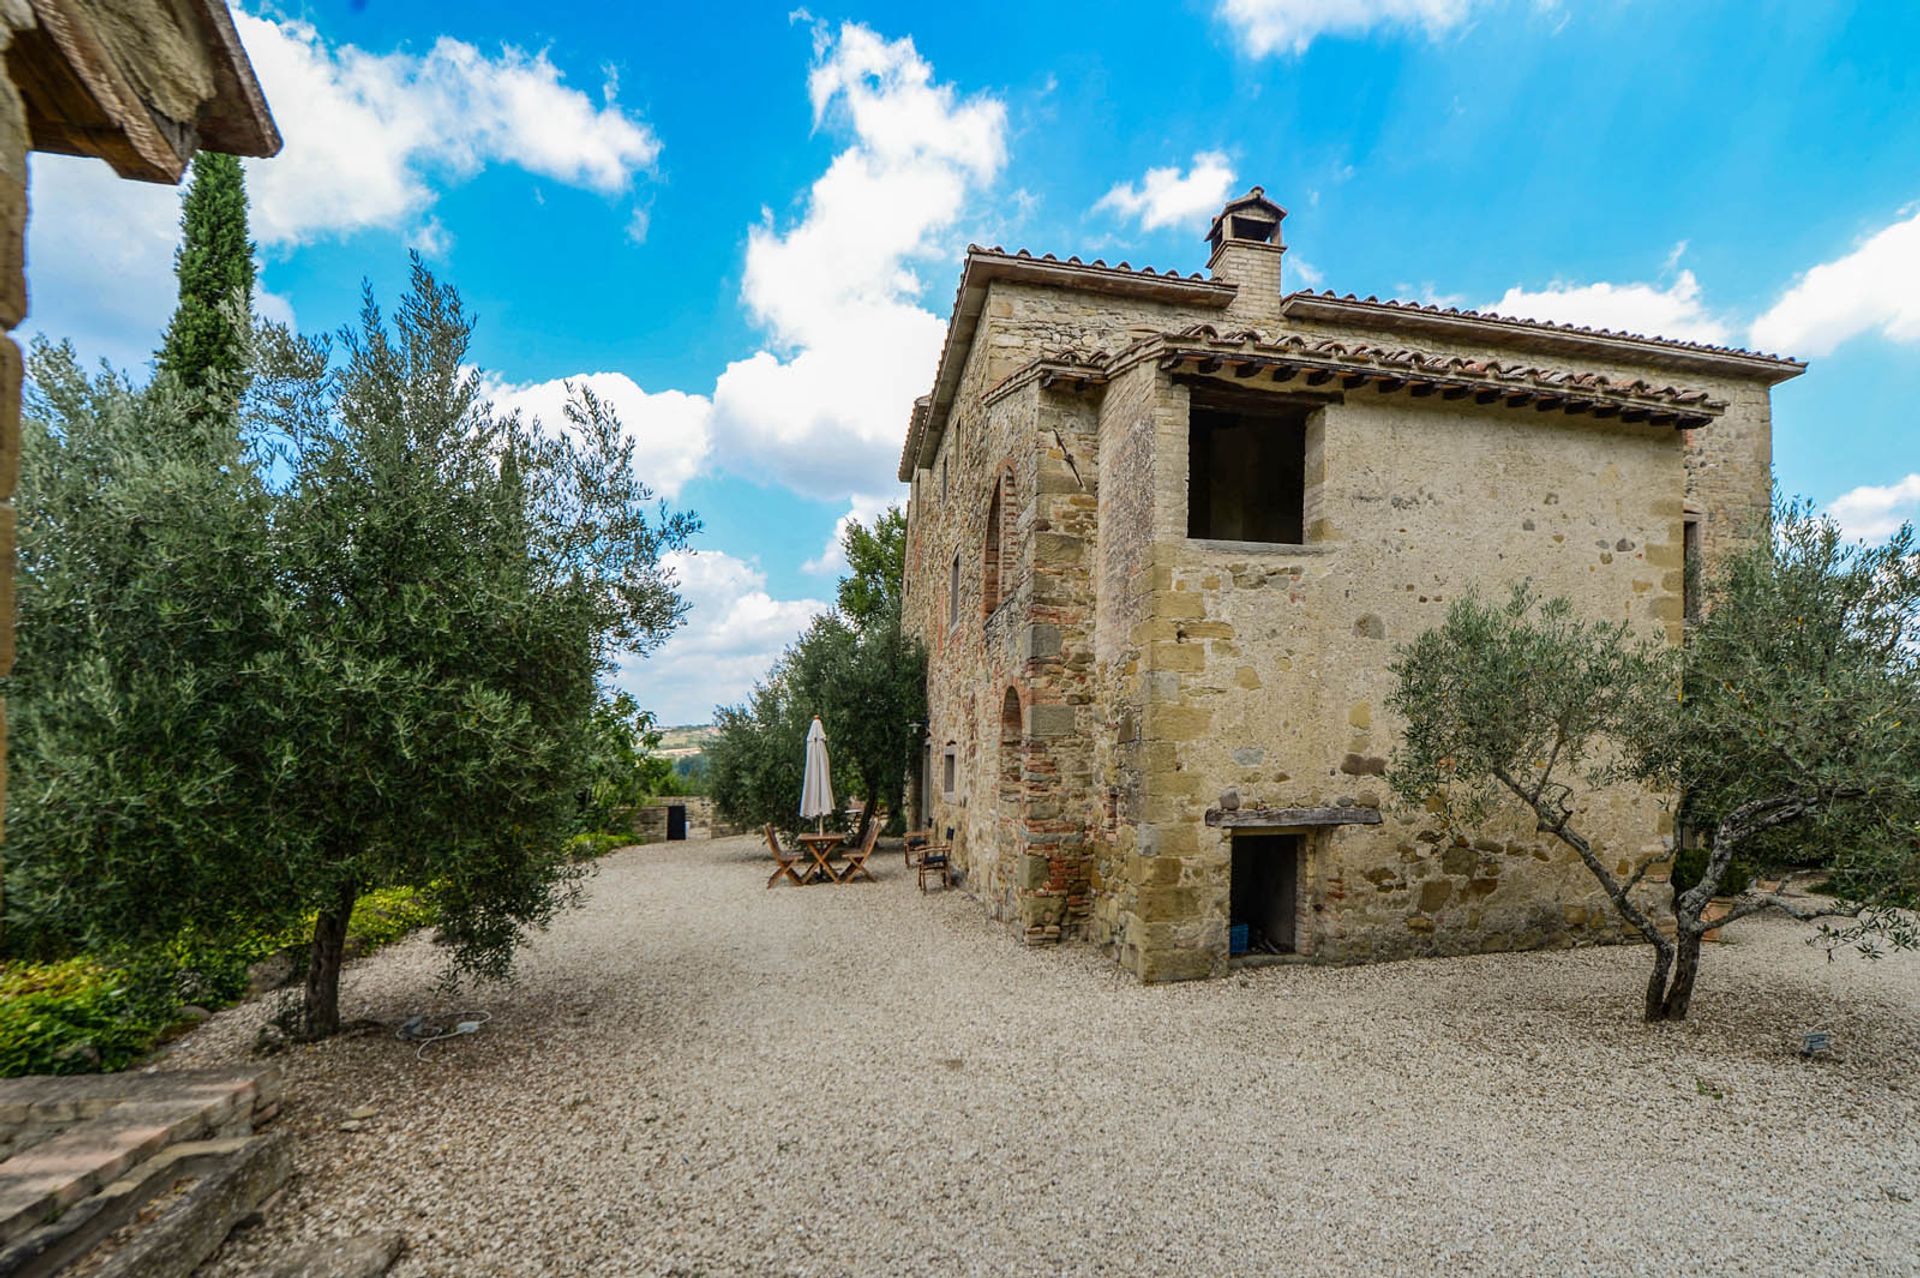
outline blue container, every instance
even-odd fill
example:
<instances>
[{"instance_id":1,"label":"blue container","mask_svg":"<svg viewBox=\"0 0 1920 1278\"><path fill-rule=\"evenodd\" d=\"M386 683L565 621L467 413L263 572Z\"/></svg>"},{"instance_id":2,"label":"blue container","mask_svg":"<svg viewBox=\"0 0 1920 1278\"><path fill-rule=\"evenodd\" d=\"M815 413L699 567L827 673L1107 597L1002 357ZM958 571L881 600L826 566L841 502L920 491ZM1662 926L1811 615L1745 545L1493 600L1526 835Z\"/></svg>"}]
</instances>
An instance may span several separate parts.
<instances>
[{"instance_id":1,"label":"blue container","mask_svg":"<svg viewBox=\"0 0 1920 1278\"><path fill-rule=\"evenodd\" d=\"M1230 926L1230 955L1241 955L1248 952L1250 943L1249 936L1249 924L1242 923Z\"/></svg>"}]
</instances>

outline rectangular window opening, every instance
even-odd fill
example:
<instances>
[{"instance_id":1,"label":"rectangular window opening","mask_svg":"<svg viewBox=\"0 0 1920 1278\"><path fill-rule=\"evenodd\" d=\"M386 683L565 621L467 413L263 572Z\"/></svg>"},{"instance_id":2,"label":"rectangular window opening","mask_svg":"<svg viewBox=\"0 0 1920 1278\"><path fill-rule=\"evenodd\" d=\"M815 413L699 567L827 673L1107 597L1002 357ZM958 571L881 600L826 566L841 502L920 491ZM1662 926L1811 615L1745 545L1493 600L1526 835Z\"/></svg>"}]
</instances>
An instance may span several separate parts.
<instances>
[{"instance_id":1,"label":"rectangular window opening","mask_svg":"<svg viewBox=\"0 0 1920 1278\"><path fill-rule=\"evenodd\" d=\"M1209 404L1202 392L1196 392L1190 412L1189 435L1188 536L1192 538L1276 544L1302 544L1305 530L1307 435L1312 406L1278 403L1270 408L1222 407Z\"/></svg>"},{"instance_id":2,"label":"rectangular window opening","mask_svg":"<svg viewBox=\"0 0 1920 1278\"><path fill-rule=\"evenodd\" d=\"M1700 532L1699 520L1688 519L1683 522L1683 580L1682 589L1683 617L1689 621L1697 620L1699 614Z\"/></svg>"},{"instance_id":3,"label":"rectangular window opening","mask_svg":"<svg viewBox=\"0 0 1920 1278\"><path fill-rule=\"evenodd\" d=\"M952 745L944 751L942 773L942 792L945 797L952 798L956 791L957 775L957 751Z\"/></svg>"},{"instance_id":4,"label":"rectangular window opening","mask_svg":"<svg viewBox=\"0 0 1920 1278\"><path fill-rule=\"evenodd\" d=\"M957 551L951 561L950 570L949 595L949 627L957 626L960 615L960 557Z\"/></svg>"},{"instance_id":5,"label":"rectangular window opening","mask_svg":"<svg viewBox=\"0 0 1920 1278\"><path fill-rule=\"evenodd\" d=\"M1230 876L1230 950L1233 957L1245 954L1284 954L1296 952L1302 836L1295 834L1236 834L1232 841Z\"/></svg>"}]
</instances>

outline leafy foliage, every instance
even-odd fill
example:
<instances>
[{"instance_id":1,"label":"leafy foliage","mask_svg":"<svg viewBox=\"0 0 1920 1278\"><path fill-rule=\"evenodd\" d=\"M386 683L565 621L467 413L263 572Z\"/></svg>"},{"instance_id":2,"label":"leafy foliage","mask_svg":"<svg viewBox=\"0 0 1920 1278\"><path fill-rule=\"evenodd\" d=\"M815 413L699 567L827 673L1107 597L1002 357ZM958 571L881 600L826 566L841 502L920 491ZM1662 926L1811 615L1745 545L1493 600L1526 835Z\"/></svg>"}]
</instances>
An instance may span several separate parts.
<instances>
[{"instance_id":1,"label":"leafy foliage","mask_svg":"<svg viewBox=\"0 0 1920 1278\"><path fill-rule=\"evenodd\" d=\"M903 826L902 796L914 748L911 723L925 718L925 656L901 625L905 536L904 517L896 506L876 518L872 530L853 520L842 537L851 572L839 584L839 612L815 619L743 705L716 710L717 735L706 751L710 791L722 816L738 824L797 826L806 732L815 713L824 720L832 753L837 799L856 793L865 799L867 816L884 806L896 831Z\"/></svg>"},{"instance_id":2,"label":"leafy foliage","mask_svg":"<svg viewBox=\"0 0 1920 1278\"><path fill-rule=\"evenodd\" d=\"M271 772L265 766L271 696L260 667L274 624L268 494L249 465L230 422L204 413L167 378L141 391L111 373L87 378L70 347L35 344L24 417L16 598L19 660L6 688L11 734L7 859L8 942L14 953L47 955L159 942L195 925L211 933L286 922L302 908L271 867L252 873L278 840Z\"/></svg>"},{"instance_id":3,"label":"leafy foliage","mask_svg":"<svg viewBox=\"0 0 1920 1278\"><path fill-rule=\"evenodd\" d=\"M641 710L630 694L623 691L597 701L593 710L589 780L580 817L580 829L590 832L616 832L623 823L631 824L631 811L650 796L680 793L673 760L659 753L662 736L652 712Z\"/></svg>"},{"instance_id":4,"label":"leafy foliage","mask_svg":"<svg viewBox=\"0 0 1920 1278\"><path fill-rule=\"evenodd\" d=\"M68 348L36 349L21 506L21 662L6 691L17 729L9 879L17 951L47 956L149 949L190 932L214 949L305 921L314 938L305 1027L316 1036L337 1027L337 973L356 899L376 889L421 883L457 971L503 976L518 942L568 901L581 872L569 846L593 777L597 689L617 652L645 652L666 638L685 610L660 559L698 529L694 517L655 506L612 409L583 388L570 399L563 431L494 415L467 360L471 329L457 296L414 259L411 285L390 326L369 294L359 324L329 343L266 326L252 346L251 389L232 419L213 413L171 374L138 391L117 377L85 378Z\"/></svg>"},{"instance_id":5,"label":"leafy foliage","mask_svg":"<svg viewBox=\"0 0 1920 1278\"><path fill-rule=\"evenodd\" d=\"M1831 522L1798 505L1782 505L1767 534L1727 560L1705 585L1706 607L1678 650L1632 638L1622 625L1581 621L1564 598L1540 602L1524 583L1499 607L1469 597L1455 603L1444 624L1401 649L1392 706L1408 724L1388 778L1400 799L1439 811L1451 824L1478 825L1497 805L1519 801L1541 829L1576 850L1624 917L1656 950L1645 1003L1648 1020L1682 1019L1688 1011L1711 897L1744 892L1722 923L1770 908L1818 921L1829 944L1853 943L1872 955L1879 944L1920 945L1912 919L1889 907L1913 899L1920 876L1920 682L1916 681L1920 577L1908 528L1879 548L1847 544ZM1620 878L1596 854L1578 828L1585 794L1620 781L1683 797L1686 814L1705 831L1703 849L1673 868L1670 938L1633 894L1652 862ZM1778 859L1787 833L1822 839L1851 901L1810 907L1748 887L1750 869Z\"/></svg>"},{"instance_id":6,"label":"leafy foliage","mask_svg":"<svg viewBox=\"0 0 1920 1278\"><path fill-rule=\"evenodd\" d=\"M182 242L174 259L180 297L157 358L158 367L189 392L204 395L228 414L233 410L244 381L255 274L252 245L248 231L248 208L241 162L233 156L203 151L196 154L182 212Z\"/></svg>"},{"instance_id":7,"label":"leafy foliage","mask_svg":"<svg viewBox=\"0 0 1920 1278\"><path fill-rule=\"evenodd\" d=\"M566 842L579 826L578 793L590 788L598 682L617 651L647 651L665 639L685 610L660 559L699 527L692 515L652 509L652 494L636 475L632 442L607 404L582 387L573 392L563 432L493 415L467 357L472 327L454 290L437 282L417 256L391 332L369 292L358 328L339 334L345 358L336 369L327 344L268 329L257 400L260 424L279 442L291 479L275 510L276 563L288 583L262 669L275 690L275 790L290 827L315 832L300 848L283 850L304 900L319 907L315 973L343 923L341 905L371 886L432 881L440 938L461 971L504 976L518 942L571 899L579 874ZM338 1012L316 1007L310 983L309 1029L330 1033Z\"/></svg>"}]
</instances>

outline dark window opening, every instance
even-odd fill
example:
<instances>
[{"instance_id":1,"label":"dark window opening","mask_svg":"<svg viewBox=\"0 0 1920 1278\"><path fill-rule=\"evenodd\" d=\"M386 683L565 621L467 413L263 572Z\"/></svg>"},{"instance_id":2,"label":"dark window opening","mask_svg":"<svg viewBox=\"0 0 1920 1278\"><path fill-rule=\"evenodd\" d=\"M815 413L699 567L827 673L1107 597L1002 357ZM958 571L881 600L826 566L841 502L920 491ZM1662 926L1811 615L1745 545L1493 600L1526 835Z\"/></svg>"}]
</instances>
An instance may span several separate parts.
<instances>
[{"instance_id":1,"label":"dark window opening","mask_svg":"<svg viewBox=\"0 0 1920 1278\"><path fill-rule=\"evenodd\" d=\"M687 839L687 810L685 805L668 805L667 814L667 840L672 841L679 841Z\"/></svg>"},{"instance_id":2,"label":"dark window opening","mask_svg":"<svg viewBox=\"0 0 1920 1278\"><path fill-rule=\"evenodd\" d=\"M1302 836L1281 834L1240 834L1233 837L1230 874L1230 948L1232 955L1291 953L1295 951Z\"/></svg>"},{"instance_id":3,"label":"dark window opening","mask_svg":"<svg viewBox=\"0 0 1920 1278\"><path fill-rule=\"evenodd\" d=\"M1688 519L1683 524L1683 583L1682 587L1683 615L1686 620L1692 621L1698 618L1700 577L1700 529L1698 520Z\"/></svg>"},{"instance_id":4,"label":"dark window opening","mask_svg":"<svg viewBox=\"0 0 1920 1278\"><path fill-rule=\"evenodd\" d=\"M1255 412L1208 407L1197 397L1190 414L1188 536L1193 538L1297 545L1304 541L1305 487L1307 421L1312 408L1287 406Z\"/></svg>"},{"instance_id":5,"label":"dark window opening","mask_svg":"<svg viewBox=\"0 0 1920 1278\"><path fill-rule=\"evenodd\" d=\"M942 787L943 795L950 798L955 794L957 783L957 753L955 744L950 742L945 749L943 756Z\"/></svg>"}]
</instances>

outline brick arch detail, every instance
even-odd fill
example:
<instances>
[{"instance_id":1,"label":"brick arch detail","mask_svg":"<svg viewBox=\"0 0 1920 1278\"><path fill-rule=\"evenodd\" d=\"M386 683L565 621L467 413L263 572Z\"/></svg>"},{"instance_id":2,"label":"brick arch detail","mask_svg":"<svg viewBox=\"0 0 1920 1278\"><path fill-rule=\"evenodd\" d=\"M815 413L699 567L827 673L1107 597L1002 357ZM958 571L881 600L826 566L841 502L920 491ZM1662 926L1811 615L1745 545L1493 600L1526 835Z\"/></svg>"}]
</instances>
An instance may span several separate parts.
<instances>
[{"instance_id":1,"label":"brick arch detail","mask_svg":"<svg viewBox=\"0 0 1920 1278\"><path fill-rule=\"evenodd\" d=\"M983 535L981 609L983 617L990 616L1007 597L1011 565L1010 559L1019 512L1017 487L1012 459L1006 459L996 467L990 487Z\"/></svg>"}]
</instances>

